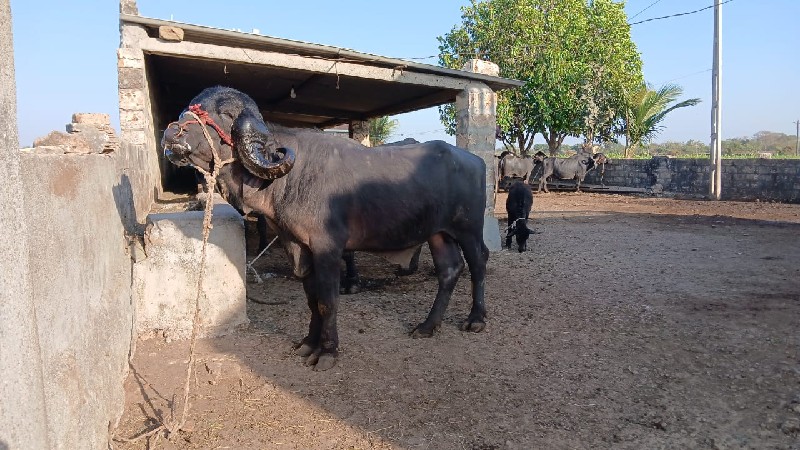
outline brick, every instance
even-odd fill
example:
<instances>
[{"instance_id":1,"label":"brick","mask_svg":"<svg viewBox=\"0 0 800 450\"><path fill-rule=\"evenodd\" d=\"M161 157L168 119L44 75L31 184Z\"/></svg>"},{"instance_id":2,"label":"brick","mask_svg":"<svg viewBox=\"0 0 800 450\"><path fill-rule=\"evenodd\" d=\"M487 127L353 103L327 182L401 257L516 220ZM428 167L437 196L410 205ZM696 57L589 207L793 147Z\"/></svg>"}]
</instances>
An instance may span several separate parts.
<instances>
[{"instance_id":1,"label":"brick","mask_svg":"<svg viewBox=\"0 0 800 450\"><path fill-rule=\"evenodd\" d=\"M144 69L144 57L142 52L140 49L128 48L120 48L117 50L118 56L118 68L135 68Z\"/></svg>"},{"instance_id":2,"label":"brick","mask_svg":"<svg viewBox=\"0 0 800 450\"><path fill-rule=\"evenodd\" d=\"M184 31L182 28L174 26L159 26L159 38L166 41L173 42L179 42L183 41L184 37Z\"/></svg>"},{"instance_id":3,"label":"brick","mask_svg":"<svg viewBox=\"0 0 800 450\"><path fill-rule=\"evenodd\" d=\"M122 67L118 69L118 85L120 89L143 89L145 86L144 80L145 80L144 69L134 68Z\"/></svg>"},{"instance_id":4,"label":"brick","mask_svg":"<svg viewBox=\"0 0 800 450\"><path fill-rule=\"evenodd\" d=\"M145 110L145 96L143 90L133 89L119 89L119 105L121 110Z\"/></svg>"},{"instance_id":5,"label":"brick","mask_svg":"<svg viewBox=\"0 0 800 450\"><path fill-rule=\"evenodd\" d=\"M74 113L72 116L72 123L81 124L104 126L110 126L110 118L108 114L100 113Z\"/></svg>"}]
</instances>

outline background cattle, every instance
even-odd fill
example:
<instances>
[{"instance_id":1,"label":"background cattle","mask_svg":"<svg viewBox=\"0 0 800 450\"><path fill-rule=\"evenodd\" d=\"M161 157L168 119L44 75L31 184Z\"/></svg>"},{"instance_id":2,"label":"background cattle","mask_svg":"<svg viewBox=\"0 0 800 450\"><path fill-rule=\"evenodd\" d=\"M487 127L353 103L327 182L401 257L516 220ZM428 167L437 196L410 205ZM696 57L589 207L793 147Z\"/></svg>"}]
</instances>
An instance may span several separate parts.
<instances>
[{"instance_id":1,"label":"background cattle","mask_svg":"<svg viewBox=\"0 0 800 450\"><path fill-rule=\"evenodd\" d=\"M506 181L505 178L516 179L521 179L528 184L533 178L533 173L536 161L532 158L528 157L519 157L508 151L505 151L498 156L498 181L505 185Z\"/></svg>"},{"instance_id":2,"label":"background cattle","mask_svg":"<svg viewBox=\"0 0 800 450\"><path fill-rule=\"evenodd\" d=\"M371 150L353 140L309 130L285 128L265 123L255 102L249 96L230 88L207 88L191 101L189 108L165 130L162 142L166 157L177 166L191 165L209 171L214 163L216 151L220 161L233 160L220 169L218 178L227 201L246 212L250 210L263 214L284 243L292 262L295 275L302 279L311 315L307 334L297 346L297 353L319 371L334 367L338 353L337 315L340 278L340 261L345 251L361 250L410 259L421 244L428 242L437 274L439 287L429 315L411 332L414 337L430 337L440 325L452 293L466 261L471 275L472 309L460 329L477 332L484 330L486 314L484 299L486 267L489 253L483 241L484 212L486 201L486 168L482 158L442 141L437 141ZM203 129L215 136L209 144Z\"/></svg>"},{"instance_id":3,"label":"background cattle","mask_svg":"<svg viewBox=\"0 0 800 450\"><path fill-rule=\"evenodd\" d=\"M540 151L535 154L534 159L537 165L541 165L543 168L542 174L539 180L539 186L537 192L541 192L542 188L548 193L547 182L549 177L554 176L560 179L574 179L576 182L576 192L580 192L580 184L584 179L586 174L600 164L607 162L607 158L601 153L592 154L588 153L578 153L567 158L562 158L550 157Z\"/></svg>"}]
</instances>

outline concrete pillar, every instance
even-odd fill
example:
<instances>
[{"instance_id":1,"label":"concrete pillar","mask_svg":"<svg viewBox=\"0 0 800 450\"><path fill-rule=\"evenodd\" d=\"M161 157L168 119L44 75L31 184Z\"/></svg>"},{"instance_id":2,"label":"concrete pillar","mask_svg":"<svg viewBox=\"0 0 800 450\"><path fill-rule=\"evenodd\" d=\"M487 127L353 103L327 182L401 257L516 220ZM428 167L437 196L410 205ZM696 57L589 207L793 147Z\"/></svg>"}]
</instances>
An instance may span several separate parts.
<instances>
[{"instance_id":1,"label":"concrete pillar","mask_svg":"<svg viewBox=\"0 0 800 450\"><path fill-rule=\"evenodd\" d=\"M497 96L492 89L482 83L473 83L458 95L456 101L456 113L457 117L456 134L456 145L469 151L483 158L486 164L486 179L487 177L484 240L490 251L499 251L501 247L498 221L494 215L494 193L496 160L494 156L495 150ZM496 64L480 60L469 60L462 69L469 72L498 76L500 70Z\"/></svg>"},{"instance_id":2,"label":"concrete pillar","mask_svg":"<svg viewBox=\"0 0 800 450\"><path fill-rule=\"evenodd\" d=\"M369 131L369 121L351 121L349 127L349 134L350 138L355 140L368 147L372 146L371 145Z\"/></svg>"},{"instance_id":3,"label":"concrete pillar","mask_svg":"<svg viewBox=\"0 0 800 450\"><path fill-rule=\"evenodd\" d=\"M0 117L4 118L0 123L0 181L0 205L0 227L7 236L0 240L0 269L2 273L0 279L0 449L37 449L51 448L48 438L42 371L35 312L29 276L28 245L20 173L20 161L16 113L16 91L14 73L11 12L9 0L0 0L0 52L6 56L0 59Z\"/></svg>"}]
</instances>

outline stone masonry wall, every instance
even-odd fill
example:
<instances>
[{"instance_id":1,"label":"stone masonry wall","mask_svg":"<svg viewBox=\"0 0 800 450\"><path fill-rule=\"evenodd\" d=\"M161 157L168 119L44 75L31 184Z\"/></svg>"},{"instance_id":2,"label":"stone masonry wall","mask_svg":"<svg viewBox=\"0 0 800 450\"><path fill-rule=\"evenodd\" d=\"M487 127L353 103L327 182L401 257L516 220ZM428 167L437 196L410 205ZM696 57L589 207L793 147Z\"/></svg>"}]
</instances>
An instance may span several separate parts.
<instances>
[{"instance_id":1,"label":"stone masonry wall","mask_svg":"<svg viewBox=\"0 0 800 450\"><path fill-rule=\"evenodd\" d=\"M657 156L649 160L623 159L613 160L605 166L604 172L597 170L590 172L585 179L584 184L601 184L601 174L603 184L610 186L622 186L647 189L655 193L663 192L686 195L703 196L707 195L709 190L710 165L707 159L682 159ZM722 161L722 200L770 200L790 202L800 202L800 160L746 159L737 159Z\"/></svg>"}]
</instances>

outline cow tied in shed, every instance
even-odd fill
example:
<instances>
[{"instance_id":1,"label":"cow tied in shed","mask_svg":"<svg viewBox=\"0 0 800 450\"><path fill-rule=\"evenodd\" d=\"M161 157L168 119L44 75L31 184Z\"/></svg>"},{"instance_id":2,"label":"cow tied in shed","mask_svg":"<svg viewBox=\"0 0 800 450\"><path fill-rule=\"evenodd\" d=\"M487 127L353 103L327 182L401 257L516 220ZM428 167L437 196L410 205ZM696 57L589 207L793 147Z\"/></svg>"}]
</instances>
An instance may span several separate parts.
<instances>
[{"instance_id":1,"label":"cow tied in shed","mask_svg":"<svg viewBox=\"0 0 800 450\"><path fill-rule=\"evenodd\" d=\"M214 152L226 163L219 169L218 178L227 201L245 211L253 210L264 215L283 242L292 262L294 272L302 281L311 315L307 334L296 347L297 353L318 370L330 369L337 362L339 343L337 322L340 259L345 251L355 250L375 252L409 259L421 244L428 242L438 278L438 290L428 317L411 332L413 337L430 337L441 324L449 300L466 261L471 275L472 305L469 315L460 325L461 330L477 332L484 330L486 315L484 299L486 267L489 254L483 240L484 212L486 200L486 167L482 158L442 141L437 141L371 150L353 140L312 130L292 129L265 123L255 102L247 95L234 89L219 86L203 90L165 131L161 143L167 158L176 165L193 165L208 171L214 163Z\"/></svg>"},{"instance_id":2,"label":"cow tied in shed","mask_svg":"<svg viewBox=\"0 0 800 450\"><path fill-rule=\"evenodd\" d=\"M506 247L511 249L512 238L516 238L517 247L520 253L526 251L527 241L531 233L527 225L533 201L533 197L530 186L517 180L509 189L506 201L506 209L508 216L507 220L506 239Z\"/></svg>"},{"instance_id":3,"label":"cow tied in shed","mask_svg":"<svg viewBox=\"0 0 800 450\"><path fill-rule=\"evenodd\" d=\"M544 152L539 151L534 156L537 165L542 165L543 169L542 174L539 180L539 186L537 192L541 192L543 187L545 192L549 192L547 185L547 181L552 175L562 180L573 179L576 181L576 192L580 192L580 185L587 173L598 166L608 161L604 154L600 153L591 154L589 153L578 153L567 158L548 157Z\"/></svg>"}]
</instances>

